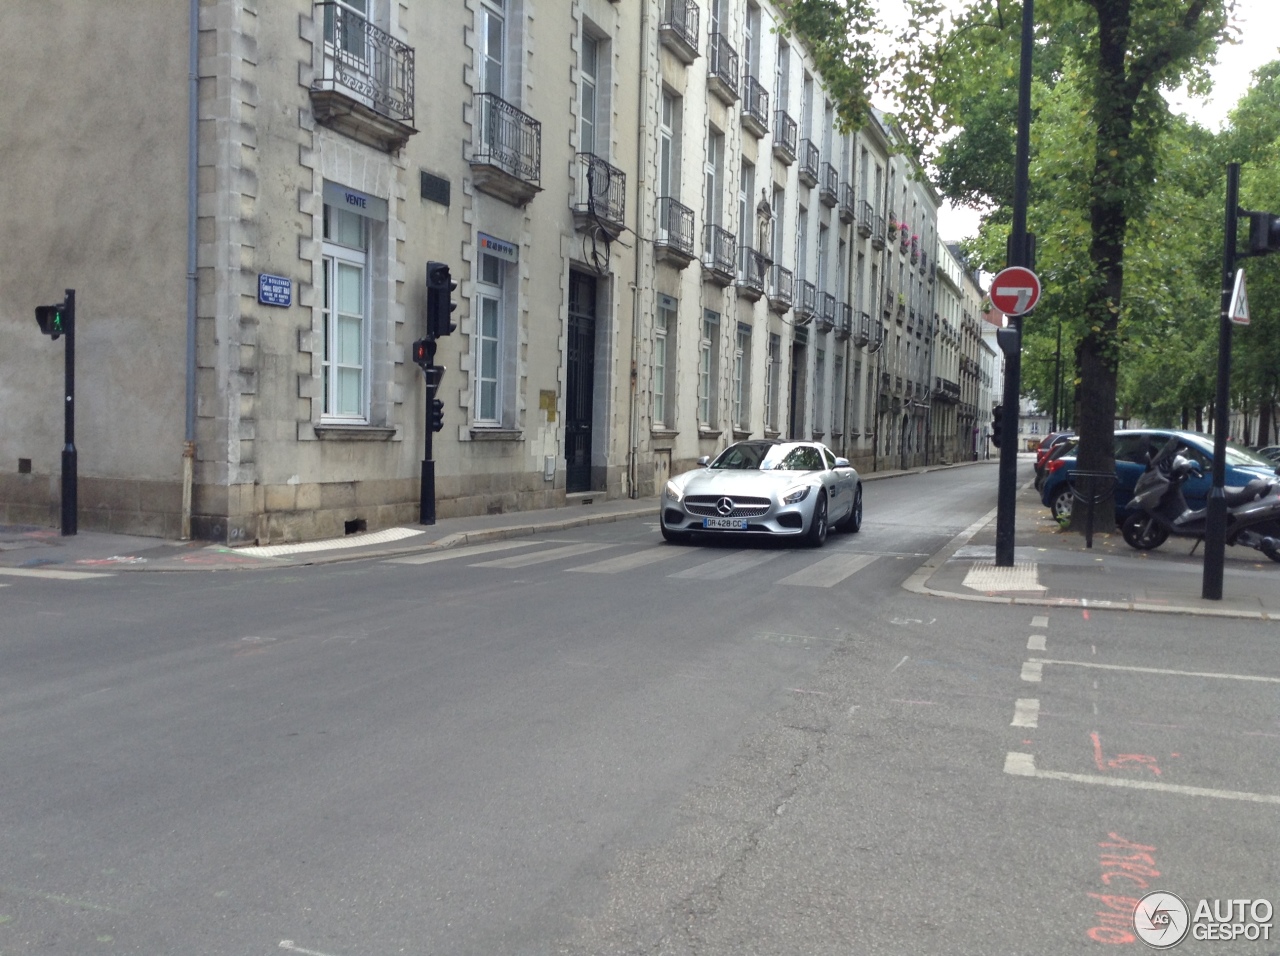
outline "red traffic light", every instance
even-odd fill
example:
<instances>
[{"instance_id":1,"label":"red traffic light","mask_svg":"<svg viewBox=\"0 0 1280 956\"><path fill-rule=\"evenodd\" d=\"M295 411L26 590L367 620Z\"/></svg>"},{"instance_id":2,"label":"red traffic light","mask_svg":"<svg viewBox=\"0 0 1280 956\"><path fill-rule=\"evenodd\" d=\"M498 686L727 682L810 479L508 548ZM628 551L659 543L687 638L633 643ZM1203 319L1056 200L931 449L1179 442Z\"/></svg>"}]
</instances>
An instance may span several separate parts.
<instances>
[{"instance_id":1,"label":"red traffic light","mask_svg":"<svg viewBox=\"0 0 1280 956\"><path fill-rule=\"evenodd\" d=\"M428 347L430 343L425 339L420 339L413 342L411 349L411 353L413 362L424 369L431 364L431 357Z\"/></svg>"}]
</instances>

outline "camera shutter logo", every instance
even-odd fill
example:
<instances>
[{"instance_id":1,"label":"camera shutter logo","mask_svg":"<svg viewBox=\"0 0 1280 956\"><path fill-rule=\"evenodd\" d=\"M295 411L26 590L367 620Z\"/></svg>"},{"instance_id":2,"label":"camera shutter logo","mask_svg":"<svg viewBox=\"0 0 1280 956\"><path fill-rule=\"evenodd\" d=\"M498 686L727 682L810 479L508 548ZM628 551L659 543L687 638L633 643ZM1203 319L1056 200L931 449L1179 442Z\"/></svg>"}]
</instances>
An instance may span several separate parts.
<instances>
[{"instance_id":1,"label":"camera shutter logo","mask_svg":"<svg viewBox=\"0 0 1280 956\"><path fill-rule=\"evenodd\" d=\"M1174 947L1186 937L1190 924L1190 914L1184 902L1176 894L1160 891L1155 891L1145 895L1138 901L1133 917L1135 933L1145 943L1155 949L1168 949Z\"/></svg>"}]
</instances>

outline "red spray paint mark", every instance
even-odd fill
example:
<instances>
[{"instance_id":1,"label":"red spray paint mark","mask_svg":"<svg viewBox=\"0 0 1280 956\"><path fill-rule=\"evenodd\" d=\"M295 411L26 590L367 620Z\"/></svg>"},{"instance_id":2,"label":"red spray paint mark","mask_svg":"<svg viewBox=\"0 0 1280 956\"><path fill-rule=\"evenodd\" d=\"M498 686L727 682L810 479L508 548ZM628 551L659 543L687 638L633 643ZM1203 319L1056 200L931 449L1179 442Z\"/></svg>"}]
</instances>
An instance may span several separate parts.
<instances>
[{"instance_id":1,"label":"red spray paint mark","mask_svg":"<svg viewBox=\"0 0 1280 956\"><path fill-rule=\"evenodd\" d=\"M1136 889L1145 890L1150 886L1146 878L1158 878L1161 874L1154 866L1155 847L1131 841L1111 831L1107 839L1096 844L1100 848L1101 882L1108 887L1117 879L1128 880ZM1126 945L1137 941L1133 928L1133 914L1139 902L1138 898L1110 893L1089 892L1088 896L1101 904L1101 908L1095 912L1096 923L1085 932L1092 941L1112 945Z\"/></svg>"},{"instance_id":2,"label":"red spray paint mark","mask_svg":"<svg viewBox=\"0 0 1280 956\"><path fill-rule=\"evenodd\" d=\"M1104 758L1100 737L1097 732L1092 732L1091 737L1093 745L1095 763L1099 770L1105 773L1110 769L1127 769L1130 765L1144 767L1149 770L1156 776L1161 776L1161 771L1157 765L1155 757L1141 754L1118 754L1110 759Z\"/></svg>"}]
</instances>

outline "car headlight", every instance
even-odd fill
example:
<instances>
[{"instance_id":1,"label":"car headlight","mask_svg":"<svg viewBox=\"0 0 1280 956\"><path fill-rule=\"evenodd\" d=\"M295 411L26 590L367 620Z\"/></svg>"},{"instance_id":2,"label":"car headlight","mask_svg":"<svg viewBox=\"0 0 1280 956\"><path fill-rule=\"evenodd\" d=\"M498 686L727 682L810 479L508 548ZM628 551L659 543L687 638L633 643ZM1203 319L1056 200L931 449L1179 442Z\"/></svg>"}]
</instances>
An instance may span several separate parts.
<instances>
[{"instance_id":1,"label":"car headlight","mask_svg":"<svg viewBox=\"0 0 1280 956\"><path fill-rule=\"evenodd\" d=\"M790 489L783 495L783 502L786 504L793 504L804 500L810 492L810 486L806 485L800 485Z\"/></svg>"},{"instance_id":2,"label":"car headlight","mask_svg":"<svg viewBox=\"0 0 1280 956\"><path fill-rule=\"evenodd\" d=\"M673 481L668 481L665 486L664 493L667 498L676 503L681 503L683 496L683 490Z\"/></svg>"}]
</instances>

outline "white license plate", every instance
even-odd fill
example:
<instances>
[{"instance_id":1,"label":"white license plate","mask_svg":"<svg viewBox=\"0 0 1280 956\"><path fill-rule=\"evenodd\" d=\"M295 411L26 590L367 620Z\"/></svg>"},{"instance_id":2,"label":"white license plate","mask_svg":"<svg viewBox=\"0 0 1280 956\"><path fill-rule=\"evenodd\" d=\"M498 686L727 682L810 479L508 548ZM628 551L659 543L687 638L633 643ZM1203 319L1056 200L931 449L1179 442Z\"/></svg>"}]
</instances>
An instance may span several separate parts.
<instances>
[{"instance_id":1,"label":"white license plate","mask_svg":"<svg viewBox=\"0 0 1280 956\"><path fill-rule=\"evenodd\" d=\"M702 528L712 530L747 530L747 521L744 519L730 518L716 518L704 518L702 522Z\"/></svg>"}]
</instances>

